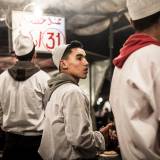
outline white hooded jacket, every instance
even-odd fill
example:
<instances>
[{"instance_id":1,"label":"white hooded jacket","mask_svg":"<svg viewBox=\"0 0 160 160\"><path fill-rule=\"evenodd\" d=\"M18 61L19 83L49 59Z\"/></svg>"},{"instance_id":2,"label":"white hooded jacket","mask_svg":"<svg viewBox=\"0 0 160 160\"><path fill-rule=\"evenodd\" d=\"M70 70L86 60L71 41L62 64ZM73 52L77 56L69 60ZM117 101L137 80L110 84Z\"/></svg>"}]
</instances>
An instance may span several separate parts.
<instances>
[{"instance_id":1,"label":"white hooded jacket","mask_svg":"<svg viewBox=\"0 0 160 160\"><path fill-rule=\"evenodd\" d=\"M44 160L75 160L83 158L92 158L96 156L97 151L104 150L105 148L105 141L103 135L97 131L93 131L92 121L90 113L90 110L88 98L78 85L73 82L69 82L65 83L64 81L67 81L66 76L69 76L61 73L59 77L60 80L55 79L52 81L58 85L54 85L56 89L54 90L46 107L45 115L46 115L45 123L42 138L41 144L39 150L40 154ZM63 84L61 83L63 80Z\"/></svg>"},{"instance_id":2,"label":"white hooded jacket","mask_svg":"<svg viewBox=\"0 0 160 160\"><path fill-rule=\"evenodd\" d=\"M43 71L38 69L33 64L28 61L29 62L21 61L23 62L19 62L14 66L8 70L4 71L0 76L0 118L0 122L1 126L4 131L22 135L30 135L32 136L37 135L42 135L44 116L44 109L43 104L42 102L45 90L48 88L47 81L49 79L49 75Z\"/></svg>"},{"instance_id":3,"label":"white hooded jacket","mask_svg":"<svg viewBox=\"0 0 160 160\"><path fill-rule=\"evenodd\" d=\"M123 160L160 160L160 46L154 45L149 45L136 51L127 59L122 68L115 67L112 82L110 96L110 103L114 113L119 142Z\"/></svg>"}]
</instances>

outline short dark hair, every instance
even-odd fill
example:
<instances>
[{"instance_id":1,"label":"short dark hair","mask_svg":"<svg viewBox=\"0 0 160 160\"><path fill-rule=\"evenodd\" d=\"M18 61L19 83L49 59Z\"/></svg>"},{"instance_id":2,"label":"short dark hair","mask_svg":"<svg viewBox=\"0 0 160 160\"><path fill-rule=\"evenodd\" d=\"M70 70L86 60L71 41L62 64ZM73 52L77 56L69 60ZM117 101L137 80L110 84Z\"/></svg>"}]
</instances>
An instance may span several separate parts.
<instances>
[{"instance_id":1,"label":"short dark hair","mask_svg":"<svg viewBox=\"0 0 160 160\"><path fill-rule=\"evenodd\" d=\"M79 41L76 40L72 41L71 42L67 47L64 52L63 57L62 55L62 59L67 59L69 55L70 54L72 49L75 48L83 48L83 44Z\"/></svg>"},{"instance_id":2,"label":"short dark hair","mask_svg":"<svg viewBox=\"0 0 160 160\"><path fill-rule=\"evenodd\" d=\"M35 45L32 50L32 51L27 54L23 56L16 56L19 61L31 61L33 56L35 52Z\"/></svg>"},{"instance_id":3,"label":"short dark hair","mask_svg":"<svg viewBox=\"0 0 160 160\"><path fill-rule=\"evenodd\" d=\"M156 13L147 17L137 20L133 20L132 22L134 27L137 31L142 31L147 28L148 28L159 21L160 15L160 11Z\"/></svg>"}]
</instances>

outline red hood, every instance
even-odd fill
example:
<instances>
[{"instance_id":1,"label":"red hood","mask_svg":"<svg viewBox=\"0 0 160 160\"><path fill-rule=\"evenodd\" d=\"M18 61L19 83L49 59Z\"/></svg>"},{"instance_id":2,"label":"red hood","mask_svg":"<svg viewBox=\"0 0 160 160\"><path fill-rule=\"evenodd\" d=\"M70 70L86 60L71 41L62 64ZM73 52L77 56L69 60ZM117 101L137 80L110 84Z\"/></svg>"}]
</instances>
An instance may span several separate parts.
<instances>
[{"instance_id":1,"label":"red hood","mask_svg":"<svg viewBox=\"0 0 160 160\"><path fill-rule=\"evenodd\" d=\"M160 41L159 41L152 37L146 34L138 33L134 33L136 34L131 35L126 41L123 46L120 50L120 54L113 60L113 64L119 68L123 68L122 67L127 58L135 51L141 48L151 44L159 45L160 47Z\"/></svg>"}]
</instances>

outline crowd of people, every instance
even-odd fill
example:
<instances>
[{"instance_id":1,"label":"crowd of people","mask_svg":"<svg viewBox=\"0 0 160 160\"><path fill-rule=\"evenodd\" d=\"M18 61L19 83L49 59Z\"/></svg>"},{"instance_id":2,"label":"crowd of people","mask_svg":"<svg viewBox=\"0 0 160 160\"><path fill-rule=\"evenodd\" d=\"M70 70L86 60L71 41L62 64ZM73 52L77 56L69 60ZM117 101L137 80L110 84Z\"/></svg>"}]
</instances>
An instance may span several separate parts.
<instances>
[{"instance_id":1,"label":"crowd of people","mask_svg":"<svg viewBox=\"0 0 160 160\"><path fill-rule=\"evenodd\" d=\"M13 44L15 53L16 63L10 68L1 73L0 78L0 124L4 137L3 155L1 160L96 160L99 153L105 150L119 146L121 155L123 160L160 160L160 103L159 99L160 91L160 69L159 65L160 57L160 0L127 0L127 7L131 20L136 32L128 38L121 49L119 54L113 61L115 67L111 83L109 102L112 109L114 118L111 122L107 120L103 122L103 126L94 131L92 111L88 98L84 91L79 87L79 80L87 78L89 64L86 58L86 53L81 42L75 40L69 43L58 46L52 51L52 58L54 63L58 70L58 74L53 76L49 75L38 67L35 62L36 57L35 46L31 38L26 36L21 33L16 37ZM105 110L103 117L108 117L108 110Z\"/></svg>"}]
</instances>

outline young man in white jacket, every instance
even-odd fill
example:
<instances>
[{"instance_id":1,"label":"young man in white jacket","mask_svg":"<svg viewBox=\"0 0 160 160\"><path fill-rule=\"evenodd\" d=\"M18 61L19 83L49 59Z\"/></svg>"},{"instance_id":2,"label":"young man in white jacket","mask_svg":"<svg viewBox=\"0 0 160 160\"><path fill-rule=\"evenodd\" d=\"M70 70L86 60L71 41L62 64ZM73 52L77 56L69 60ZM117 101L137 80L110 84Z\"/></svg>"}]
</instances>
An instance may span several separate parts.
<instances>
[{"instance_id":1,"label":"young man in white jacket","mask_svg":"<svg viewBox=\"0 0 160 160\"><path fill-rule=\"evenodd\" d=\"M55 65L56 65L60 72L57 76L52 78L49 82L50 90L50 94L48 94L48 101L45 113L46 116L44 130L41 143L39 150L40 154L44 160L71 160L94 159L96 156L97 152L105 149L105 142L103 134L107 134L108 130L112 125L105 127L100 131L93 131L92 121L91 116L91 111L88 99L86 95L80 88L78 85L79 79L83 79L86 78L88 71L88 63L86 59L86 54L80 42L74 41L70 43L72 44L62 45L54 49L53 54L53 61Z\"/></svg>"},{"instance_id":2,"label":"young man in white jacket","mask_svg":"<svg viewBox=\"0 0 160 160\"><path fill-rule=\"evenodd\" d=\"M35 46L30 38L21 34L14 40L14 46L15 54L18 60L15 65L3 72L0 76L0 122L2 130L4 130L6 134L5 139L5 144L3 154L3 160L40 160L42 159L38 153L38 149L41 139L43 129L44 115L44 107L42 102L43 100L45 90L48 88L47 81L49 79L49 75L43 71L38 68L33 62L35 57Z\"/></svg>"},{"instance_id":3,"label":"young man in white jacket","mask_svg":"<svg viewBox=\"0 0 160 160\"><path fill-rule=\"evenodd\" d=\"M120 54L113 61L115 68L112 80L110 96L110 101L112 109L114 114L120 147L123 159L124 160L160 160L160 91L160 39L159 41L160 33L160 0L127 0L127 5L130 17L133 24L136 30L136 33L130 36L124 44L122 49L120 50Z\"/></svg>"}]
</instances>

